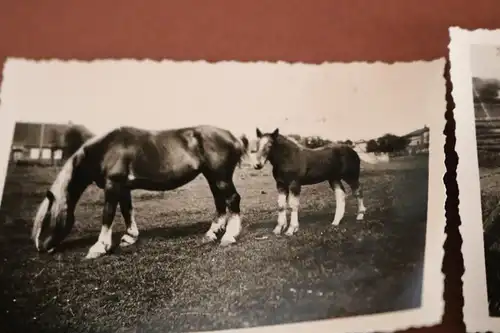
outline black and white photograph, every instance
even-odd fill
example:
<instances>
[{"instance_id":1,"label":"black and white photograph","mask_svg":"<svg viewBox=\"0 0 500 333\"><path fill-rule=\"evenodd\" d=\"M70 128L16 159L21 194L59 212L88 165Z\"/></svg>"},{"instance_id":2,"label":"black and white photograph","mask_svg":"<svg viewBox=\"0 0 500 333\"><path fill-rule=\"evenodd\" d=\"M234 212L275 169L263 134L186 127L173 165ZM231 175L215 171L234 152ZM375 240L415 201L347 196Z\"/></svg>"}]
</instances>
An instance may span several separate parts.
<instances>
[{"instance_id":1,"label":"black and white photograph","mask_svg":"<svg viewBox=\"0 0 500 333\"><path fill-rule=\"evenodd\" d=\"M444 135L446 102L443 60L385 63L331 63L313 64L280 62L107 60L82 61L7 59L0 94L0 243L1 265L0 332L199 332L203 331L282 332L386 332L439 324L444 310L442 262L445 236ZM473 109L460 112L476 115L481 174L483 217L498 208L500 181L500 131L494 125L500 126L500 41L497 48L478 46L473 53L481 67L469 80L475 84L468 92ZM499 281L492 277L491 302L490 316L500 314ZM500 270L499 255L491 249L492 270ZM459 126L470 127L457 121L457 145L473 145L460 137ZM482 226L479 215L477 220L462 220L478 228Z\"/></svg>"},{"instance_id":2,"label":"black and white photograph","mask_svg":"<svg viewBox=\"0 0 500 333\"><path fill-rule=\"evenodd\" d=\"M451 75L453 86L453 97L456 106L454 112L456 123L456 148L459 158L457 173L460 200L461 232L463 243L462 251L465 265L464 282L464 318L468 331L499 331L500 321L500 164L500 30L480 30L470 31L454 27L450 29L451 42L450 47Z\"/></svg>"}]
</instances>

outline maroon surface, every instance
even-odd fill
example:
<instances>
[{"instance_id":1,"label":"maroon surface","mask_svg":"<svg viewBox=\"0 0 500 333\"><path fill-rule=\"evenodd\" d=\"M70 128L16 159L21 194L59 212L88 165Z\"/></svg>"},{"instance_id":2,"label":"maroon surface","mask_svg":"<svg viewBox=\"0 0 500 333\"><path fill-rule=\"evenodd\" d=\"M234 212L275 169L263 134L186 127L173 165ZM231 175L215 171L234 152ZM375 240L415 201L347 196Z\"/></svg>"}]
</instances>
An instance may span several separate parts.
<instances>
[{"instance_id":1,"label":"maroon surface","mask_svg":"<svg viewBox=\"0 0 500 333\"><path fill-rule=\"evenodd\" d=\"M500 1L436 0L432 1L412 0L369 1L363 0L337 1L293 1L289 0L255 1L218 0L206 1L121 1L117 2L89 1L75 3L67 1L2 1L0 5L0 70L6 57L52 58L89 60L98 58L205 59L212 61L233 59L242 61L271 60L297 61L319 63L325 61L410 61L420 59L429 60L448 55L448 26L456 25L466 28L500 28ZM463 270L458 225L455 176L456 157L452 151L448 156L449 163L448 206L448 236L444 269L447 276L445 292L446 312L441 325L412 332L463 332L462 316L461 275ZM447 149L453 150L454 138L450 138ZM451 121L448 128L455 128Z\"/></svg>"}]
</instances>

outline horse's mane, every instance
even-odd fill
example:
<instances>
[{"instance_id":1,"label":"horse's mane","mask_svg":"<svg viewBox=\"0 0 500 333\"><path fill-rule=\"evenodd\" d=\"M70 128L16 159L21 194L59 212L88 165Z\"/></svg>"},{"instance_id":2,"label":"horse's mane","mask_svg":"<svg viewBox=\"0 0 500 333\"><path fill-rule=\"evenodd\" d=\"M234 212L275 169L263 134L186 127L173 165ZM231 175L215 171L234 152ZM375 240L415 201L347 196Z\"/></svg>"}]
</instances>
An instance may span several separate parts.
<instances>
[{"instance_id":1,"label":"horse's mane","mask_svg":"<svg viewBox=\"0 0 500 333\"><path fill-rule=\"evenodd\" d=\"M281 135L280 133L279 137L283 139L287 142L292 144L303 150L310 150L312 149L308 147L301 143L297 140L294 138L287 135Z\"/></svg>"}]
</instances>

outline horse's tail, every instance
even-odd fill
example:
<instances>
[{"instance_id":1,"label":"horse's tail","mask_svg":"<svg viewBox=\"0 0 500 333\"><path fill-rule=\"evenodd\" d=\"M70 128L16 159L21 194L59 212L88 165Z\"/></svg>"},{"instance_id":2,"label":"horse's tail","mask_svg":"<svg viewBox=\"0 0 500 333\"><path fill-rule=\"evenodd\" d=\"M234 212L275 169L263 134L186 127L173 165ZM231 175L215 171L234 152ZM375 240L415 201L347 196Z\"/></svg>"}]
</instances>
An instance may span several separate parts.
<instances>
[{"instance_id":1,"label":"horse's tail","mask_svg":"<svg viewBox=\"0 0 500 333\"><path fill-rule=\"evenodd\" d=\"M362 161L369 164L376 164L379 162L377 158L372 154L367 153L358 149L352 148L357 154L361 161Z\"/></svg>"},{"instance_id":2,"label":"horse's tail","mask_svg":"<svg viewBox=\"0 0 500 333\"><path fill-rule=\"evenodd\" d=\"M242 163L243 161L248 154L249 142L249 141L245 134L242 134L241 136L237 138L238 140L239 147L238 147L240 155L238 163L238 165L241 169Z\"/></svg>"}]
</instances>

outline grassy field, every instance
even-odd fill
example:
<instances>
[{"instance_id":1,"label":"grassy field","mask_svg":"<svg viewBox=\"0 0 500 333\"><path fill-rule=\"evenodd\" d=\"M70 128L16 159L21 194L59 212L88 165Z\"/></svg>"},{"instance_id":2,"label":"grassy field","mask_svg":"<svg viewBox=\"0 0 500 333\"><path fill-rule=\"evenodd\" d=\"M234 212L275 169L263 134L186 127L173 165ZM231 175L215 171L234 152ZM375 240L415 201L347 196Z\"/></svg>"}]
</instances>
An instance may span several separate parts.
<instances>
[{"instance_id":1,"label":"grassy field","mask_svg":"<svg viewBox=\"0 0 500 333\"><path fill-rule=\"evenodd\" d=\"M498 247L500 242L497 242L497 246L490 249L485 249L486 270L488 291L489 306L490 316L500 317L500 251ZM498 191L500 187L500 168L480 168L480 177L481 195L482 213L483 219L484 221L497 205L500 200L500 195ZM500 224L497 223L497 225L488 231L493 234L498 234L500 228Z\"/></svg>"},{"instance_id":2,"label":"grassy field","mask_svg":"<svg viewBox=\"0 0 500 333\"><path fill-rule=\"evenodd\" d=\"M241 195L244 229L238 245L224 248L211 244L201 245L202 237L215 215L213 201L205 180L201 177L182 188L168 193L138 192L134 193L137 220L142 235L138 244L93 261L82 260L88 249L96 240L100 229L102 194L95 188L88 188L77 210L77 222L63 252L52 255L38 255L29 238L31 222L37 206L58 170L49 168L9 167L1 208L0 233L0 284L3 288L0 303L0 332L169 332L220 329L368 314L418 307L420 303L426 225L428 157L421 156L395 160L391 163L365 167L361 178L368 210L364 222L355 221L356 202L349 192L345 218L338 227L331 226L335 207L334 196L327 183L304 187L299 215L301 227L297 235L291 238L274 236L272 232L277 216L277 193L269 168L259 171L238 168L233 179ZM118 214L114 226L115 240L124 232L123 220Z\"/></svg>"}]
</instances>

